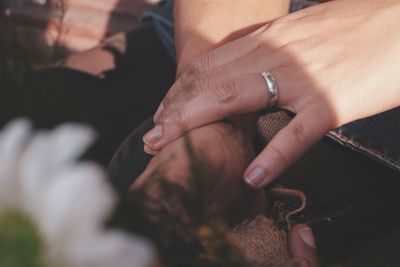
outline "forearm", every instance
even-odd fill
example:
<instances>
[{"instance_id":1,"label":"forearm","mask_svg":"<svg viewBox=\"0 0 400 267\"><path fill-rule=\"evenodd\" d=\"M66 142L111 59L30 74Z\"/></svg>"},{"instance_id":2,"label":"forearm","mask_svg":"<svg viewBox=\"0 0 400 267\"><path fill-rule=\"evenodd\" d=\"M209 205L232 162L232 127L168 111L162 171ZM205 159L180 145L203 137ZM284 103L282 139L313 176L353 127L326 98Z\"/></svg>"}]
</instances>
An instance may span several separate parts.
<instances>
[{"instance_id":1,"label":"forearm","mask_svg":"<svg viewBox=\"0 0 400 267\"><path fill-rule=\"evenodd\" d=\"M178 76L197 58L202 55L225 43L236 39L252 32L265 23L288 13L289 7L289 0L225 0L174 0L175 10L174 9L175 28L175 39L177 54L178 69L177 70ZM248 114L234 117L230 119L248 136L252 137L255 128L256 114Z\"/></svg>"},{"instance_id":2,"label":"forearm","mask_svg":"<svg viewBox=\"0 0 400 267\"><path fill-rule=\"evenodd\" d=\"M175 28L175 38L177 54L178 68L178 73L182 71L199 56L222 44L238 38L253 31L259 26L278 17L288 13L289 5L289 0L237 0L233 1L229 0L174 0L175 10L174 9Z\"/></svg>"}]
</instances>

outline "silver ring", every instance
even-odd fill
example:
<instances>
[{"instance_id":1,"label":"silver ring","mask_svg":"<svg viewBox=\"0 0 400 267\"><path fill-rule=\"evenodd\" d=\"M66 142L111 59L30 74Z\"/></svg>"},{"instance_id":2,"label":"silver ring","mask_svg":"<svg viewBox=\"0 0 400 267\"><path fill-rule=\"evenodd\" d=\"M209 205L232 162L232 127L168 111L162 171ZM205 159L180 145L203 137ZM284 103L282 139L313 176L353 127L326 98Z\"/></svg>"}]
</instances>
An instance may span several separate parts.
<instances>
[{"instance_id":1,"label":"silver ring","mask_svg":"<svg viewBox=\"0 0 400 267\"><path fill-rule=\"evenodd\" d=\"M267 108L267 109L271 109L275 108L278 102L279 94L279 90L278 85L274 76L269 72L261 72L262 77L263 77L266 82L268 91L269 98L269 104Z\"/></svg>"}]
</instances>

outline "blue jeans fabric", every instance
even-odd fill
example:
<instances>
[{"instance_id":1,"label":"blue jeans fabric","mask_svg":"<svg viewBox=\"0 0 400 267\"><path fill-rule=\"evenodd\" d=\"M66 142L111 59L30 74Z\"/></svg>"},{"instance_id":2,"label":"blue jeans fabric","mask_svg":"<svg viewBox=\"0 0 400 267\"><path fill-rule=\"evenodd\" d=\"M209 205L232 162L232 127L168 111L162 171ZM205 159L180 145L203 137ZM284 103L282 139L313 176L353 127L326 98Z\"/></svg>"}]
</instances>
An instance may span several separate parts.
<instances>
[{"instance_id":1,"label":"blue jeans fabric","mask_svg":"<svg viewBox=\"0 0 400 267\"><path fill-rule=\"evenodd\" d=\"M362 153L377 160L386 165L400 172L400 107L396 109L368 118L351 123L330 132L327 136L340 144ZM157 33L172 59L175 60L176 54L174 43L173 16L173 0L168 0L156 8L144 14L143 20L150 20L154 23ZM317 1L299 0L292 0L291 11L293 12L305 7L316 4Z\"/></svg>"},{"instance_id":2,"label":"blue jeans fabric","mask_svg":"<svg viewBox=\"0 0 400 267\"><path fill-rule=\"evenodd\" d=\"M167 51L174 61L176 58L176 54L174 42L173 14L173 1L166 1L158 7L145 13L141 20L148 21L152 21L156 29L156 31L159 36L161 41L167 50Z\"/></svg>"}]
</instances>

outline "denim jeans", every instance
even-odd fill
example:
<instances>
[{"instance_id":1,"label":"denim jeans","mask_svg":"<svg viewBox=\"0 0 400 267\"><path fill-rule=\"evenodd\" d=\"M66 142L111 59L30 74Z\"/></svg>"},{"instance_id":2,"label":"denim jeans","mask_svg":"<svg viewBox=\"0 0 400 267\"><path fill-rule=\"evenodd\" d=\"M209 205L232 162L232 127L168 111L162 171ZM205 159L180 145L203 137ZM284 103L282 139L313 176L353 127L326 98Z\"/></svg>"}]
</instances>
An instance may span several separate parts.
<instances>
[{"instance_id":1,"label":"denim jeans","mask_svg":"<svg viewBox=\"0 0 400 267\"><path fill-rule=\"evenodd\" d=\"M364 154L400 172L400 107L396 109L368 118L351 123L330 132L327 136L340 144L353 150ZM173 27L173 0L168 0L158 7L146 13L143 18L145 20L153 20L158 34L161 40L171 57L175 60L176 53L174 44ZM308 6L316 4L316 1L300 0L292 0L291 11L295 11Z\"/></svg>"}]
</instances>

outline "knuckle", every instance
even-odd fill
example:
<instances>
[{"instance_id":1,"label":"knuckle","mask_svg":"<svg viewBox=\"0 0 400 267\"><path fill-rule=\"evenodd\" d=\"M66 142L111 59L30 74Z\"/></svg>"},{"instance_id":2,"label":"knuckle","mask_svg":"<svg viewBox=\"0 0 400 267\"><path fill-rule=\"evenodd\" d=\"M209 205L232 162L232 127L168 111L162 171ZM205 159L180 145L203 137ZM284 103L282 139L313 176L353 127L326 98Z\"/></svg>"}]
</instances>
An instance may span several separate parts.
<instances>
[{"instance_id":1,"label":"knuckle","mask_svg":"<svg viewBox=\"0 0 400 267\"><path fill-rule=\"evenodd\" d=\"M167 97L163 100L162 105L162 110L160 111L164 112L166 111L170 108L171 104L171 98L169 97Z\"/></svg>"},{"instance_id":2,"label":"knuckle","mask_svg":"<svg viewBox=\"0 0 400 267\"><path fill-rule=\"evenodd\" d=\"M169 106L169 104L171 101L173 99L182 91L180 90L179 89L175 87L176 88L172 88L168 91L163 100L162 103L165 106Z\"/></svg>"},{"instance_id":3,"label":"knuckle","mask_svg":"<svg viewBox=\"0 0 400 267\"><path fill-rule=\"evenodd\" d=\"M162 111L161 110L156 118L155 116L153 120L155 124L162 124L166 119L166 112L167 111L163 110Z\"/></svg>"},{"instance_id":4,"label":"knuckle","mask_svg":"<svg viewBox=\"0 0 400 267\"><path fill-rule=\"evenodd\" d=\"M186 95L189 95L189 97L194 97L198 95L208 88L210 87L211 81L209 75L203 74L199 72L193 70L191 71L186 72L181 79L180 93L182 93Z\"/></svg>"},{"instance_id":5,"label":"knuckle","mask_svg":"<svg viewBox=\"0 0 400 267\"><path fill-rule=\"evenodd\" d=\"M186 72L187 77L194 77L201 73L202 72L201 67L202 67L201 64L202 64L201 61L197 61L193 63L189 66L189 67Z\"/></svg>"},{"instance_id":6,"label":"knuckle","mask_svg":"<svg viewBox=\"0 0 400 267\"><path fill-rule=\"evenodd\" d=\"M162 106L157 115L157 118L155 118L154 122L158 124L164 123L166 121L170 118L173 113L170 103L171 102L167 99L164 99L161 105Z\"/></svg>"},{"instance_id":7,"label":"knuckle","mask_svg":"<svg viewBox=\"0 0 400 267\"><path fill-rule=\"evenodd\" d=\"M291 133L293 136L294 140L296 140L296 142L300 142L300 143L308 145L311 143L308 134L307 128L303 123L293 122L291 128Z\"/></svg>"},{"instance_id":8,"label":"knuckle","mask_svg":"<svg viewBox=\"0 0 400 267\"><path fill-rule=\"evenodd\" d=\"M197 77L196 78L191 84L187 90L191 97L195 97L199 95L203 92L207 90L211 87L211 78L207 75L201 75Z\"/></svg>"},{"instance_id":9,"label":"knuckle","mask_svg":"<svg viewBox=\"0 0 400 267\"><path fill-rule=\"evenodd\" d=\"M185 115L185 112L181 110L179 110L175 112L172 120L174 127L176 127L178 130L183 131L188 130L189 125L188 120Z\"/></svg>"},{"instance_id":10,"label":"knuckle","mask_svg":"<svg viewBox=\"0 0 400 267\"><path fill-rule=\"evenodd\" d=\"M279 163L284 166L286 166L289 164L290 160L289 156L285 153L279 148L275 146L270 146L268 149L269 156L273 159L273 162L275 162Z\"/></svg>"},{"instance_id":11,"label":"knuckle","mask_svg":"<svg viewBox=\"0 0 400 267\"><path fill-rule=\"evenodd\" d=\"M191 84L201 72L198 68L197 63L193 63L181 76L180 79L180 83L181 87L183 90Z\"/></svg>"},{"instance_id":12,"label":"knuckle","mask_svg":"<svg viewBox=\"0 0 400 267\"><path fill-rule=\"evenodd\" d=\"M236 81L232 80L224 83L219 86L215 89L215 95L218 102L218 103L223 104L230 104L236 101L239 97L239 92L238 87Z\"/></svg>"}]
</instances>

